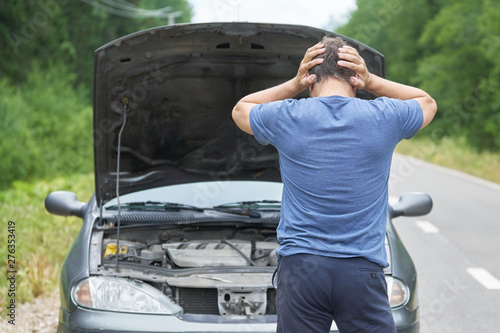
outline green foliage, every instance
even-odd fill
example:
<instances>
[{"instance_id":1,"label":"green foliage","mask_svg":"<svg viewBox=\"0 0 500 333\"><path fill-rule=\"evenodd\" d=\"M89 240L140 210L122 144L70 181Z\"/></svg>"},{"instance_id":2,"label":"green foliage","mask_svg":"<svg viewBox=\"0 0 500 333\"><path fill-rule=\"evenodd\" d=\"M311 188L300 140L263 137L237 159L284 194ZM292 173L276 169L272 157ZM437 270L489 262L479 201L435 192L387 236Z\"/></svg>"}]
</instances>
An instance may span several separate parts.
<instances>
[{"instance_id":1,"label":"green foliage","mask_svg":"<svg viewBox=\"0 0 500 333\"><path fill-rule=\"evenodd\" d=\"M358 0L358 9L347 24L339 29L341 33L359 40L381 51L386 57L387 77L395 81L418 86L430 93L438 103L438 113L435 120L425 132L434 139L441 139L444 135L465 136L468 142L481 149L500 149L500 143L500 64L500 4L493 0L457 0L452 2L425 0L406 2L398 0Z\"/></svg>"},{"instance_id":2,"label":"green foliage","mask_svg":"<svg viewBox=\"0 0 500 333\"><path fill-rule=\"evenodd\" d=\"M479 105L473 117L483 122L482 131L488 135L484 137L477 133L478 128L473 134L477 138L485 145L490 146L500 147L500 111L500 57L498 56L500 53L500 4L494 0L485 0L483 10L478 20L479 32L482 37L478 44L479 49L489 65L488 69L478 86L478 92Z\"/></svg>"},{"instance_id":3,"label":"green foliage","mask_svg":"<svg viewBox=\"0 0 500 333\"><path fill-rule=\"evenodd\" d=\"M440 1L433 1L432 6L428 0L405 1L397 0L357 0L358 10L353 13L349 22L338 30L338 32L362 42L377 49L385 55L387 77L398 82L409 83L408 79L413 73L415 69L415 63L421 58L423 47L417 43L423 24L432 17L441 6Z\"/></svg>"},{"instance_id":4,"label":"green foliage","mask_svg":"<svg viewBox=\"0 0 500 333\"><path fill-rule=\"evenodd\" d=\"M167 24L167 19L153 18L135 19L114 15L83 1L53 0L2 0L0 6L0 109L0 126L2 130L2 140L0 144L0 154L2 161L0 168L0 189L7 188L13 180L27 180L54 175L88 172L93 169L91 96L93 81L93 52L100 46L119 37L144 29ZM192 8L186 0L130 0L129 2L143 8L154 9L170 6L172 11L182 11L182 17L175 18L177 23L190 21Z\"/></svg>"},{"instance_id":5,"label":"green foliage","mask_svg":"<svg viewBox=\"0 0 500 333\"><path fill-rule=\"evenodd\" d=\"M93 62L93 52L102 45L119 37L144 29L168 24L167 19L152 18L136 19L114 15L83 1L55 0L2 0L0 12L0 56L0 77L7 76L15 83L22 82L27 78L27 71L35 58L43 68L52 63L63 63L67 65L71 73L76 73L76 83L84 83L90 93L92 84ZM129 2L144 8L154 9L168 6L172 7L172 11L183 11L183 16L176 18L176 23L189 22L192 14L191 5L185 0L130 0Z\"/></svg>"},{"instance_id":6,"label":"green foliage","mask_svg":"<svg viewBox=\"0 0 500 333\"><path fill-rule=\"evenodd\" d=\"M8 187L13 180L27 180L44 177L51 175L55 176L65 174L88 172L92 170L93 163L92 140L92 110L85 98L85 94L72 88L73 78L67 74L68 70L63 65L57 64L44 71L35 63L24 85L15 88L6 78L0 80L0 125L2 129L2 139L0 143L0 155L2 159L0 166L0 189Z\"/></svg>"},{"instance_id":7,"label":"green foliage","mask_svg":"<svg viewBox=\"0 0 500 333\"><path fill-rule=\"evenodd\" d=\"M93 173L88 174L67 176L63 178L59 177L48 181L27 182L21 181L16 181L11 188L0 192L0 214L3 218L0 233L1 244L6 244L7 238L7 224L9 220L15 221L15 254L17 275L16 280L16 302L21 303L29 301L33 298L54 292L57 289L61 265L82 224L81 219L74 217L63 218L51 215L46 212L44 206L44 200L48 193L58 190L66 190L75 192L80 201L88 201L93 191ZM7 290L7 281L4 277L0 282L0 306L4 308ZM0 257L7 261L7 246L1 246L0 251Z\"/></svg>"}]
</instances>

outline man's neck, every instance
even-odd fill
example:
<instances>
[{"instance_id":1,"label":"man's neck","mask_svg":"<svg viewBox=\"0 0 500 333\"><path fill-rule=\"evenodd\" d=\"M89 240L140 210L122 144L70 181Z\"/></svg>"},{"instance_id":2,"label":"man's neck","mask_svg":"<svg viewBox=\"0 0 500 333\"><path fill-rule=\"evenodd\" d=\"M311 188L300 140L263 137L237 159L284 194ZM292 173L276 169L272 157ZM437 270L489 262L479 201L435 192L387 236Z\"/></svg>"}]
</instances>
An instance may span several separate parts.
<instances>
[{"instance_id":1,"label":"man's neck","mask_svg":"<svg viewBox=\"0 0 500 333\"><path fill-rule=\"evenodd\" d=\"M323 97L335 95L347 97L355 97L355 89L348 83L346 81L333 78L323 79L320 83L315 83L310 91L310 97Z\"/></svg>"}]
</instances>

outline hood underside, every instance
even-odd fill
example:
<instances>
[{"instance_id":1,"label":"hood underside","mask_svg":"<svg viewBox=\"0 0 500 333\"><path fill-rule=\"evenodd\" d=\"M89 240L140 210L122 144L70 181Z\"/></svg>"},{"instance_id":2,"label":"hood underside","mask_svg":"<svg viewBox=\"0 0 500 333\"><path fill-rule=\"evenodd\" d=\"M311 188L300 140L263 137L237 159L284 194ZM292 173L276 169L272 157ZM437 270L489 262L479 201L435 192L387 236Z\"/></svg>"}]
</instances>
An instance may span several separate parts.
<instances>
[{"instance_id":1,"label":"hood underside","mask_svg":"<svg viewBox=\"0 0 500 333\"><path fill-rule=\"evenodd\" d=\"M95 51L94 110L94 130L96 197L98 203L103 204L116 196L116 182L118 135L126 114L126 120L121 137L120 180L120 194L168 185L204 181L247 180L280 181L278 154L274 146L260 146L252 136L241 131L232 121L231 112L237 101L247 94L279 84L295 76L306 49L318 42L324 36L339 36L329 31L304 26L248 23L209 23L166 26L143 31L119 39L103 46ZM350 45L358 49L372 73L384 77L384 58L380 53L356 41L346 38ZM374 97L361 90L358 97L369 98ZM297 97L308 97L307 91Z\"/></svg>"}]
</instances>

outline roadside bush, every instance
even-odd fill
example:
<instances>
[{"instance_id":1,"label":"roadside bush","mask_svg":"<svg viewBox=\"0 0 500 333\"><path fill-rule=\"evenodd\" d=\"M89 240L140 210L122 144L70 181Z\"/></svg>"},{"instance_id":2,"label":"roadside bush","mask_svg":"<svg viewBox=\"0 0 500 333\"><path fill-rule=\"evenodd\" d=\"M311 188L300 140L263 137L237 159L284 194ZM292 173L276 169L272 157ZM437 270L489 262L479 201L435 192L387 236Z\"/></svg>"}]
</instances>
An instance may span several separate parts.
<instances>
[{"instance_id":1,"label":"roadside bush","mask_svg":"<svg viewBox=\"0 0 500 333\"><path fill-rule=\"evenodd\" d=\"M5 78L0 79L0 126L2 134L2 139L0 143L0 155L2 159L0 166L0 189L8 188L14 180L29 180L46 177L67 174L90 172L93 164L92 145L92 113L91 102L83 90L79 91L73 88L74 77L70 75L64 66L56 64L43 71L36 63L23 86L15 86Z\"/></svg>"}]
</instances>

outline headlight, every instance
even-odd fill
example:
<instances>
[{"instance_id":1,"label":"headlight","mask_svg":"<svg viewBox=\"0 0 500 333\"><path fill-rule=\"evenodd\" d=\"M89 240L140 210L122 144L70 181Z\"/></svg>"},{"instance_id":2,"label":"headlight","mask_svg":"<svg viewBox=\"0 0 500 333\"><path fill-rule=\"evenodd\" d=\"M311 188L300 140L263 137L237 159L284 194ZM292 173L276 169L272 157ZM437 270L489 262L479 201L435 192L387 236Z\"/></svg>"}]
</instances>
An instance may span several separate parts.
<instances>
[{"instance_id":1,"label":"headlight","mask_svg":"<svg viewBox=\"0 0 500 333\"><path fill-rule=\"evenodd\" d=\"M182 312L182 308L176 304L161 292L149 285L119 278L107 277L92 277L83 280L73 289L72 296L74 301L82 307L100 310L140 313L171 314L177 314Z\"/></svg>"},{"instance_id":2,"label":"headlight","mask_svg":"<svg viewBox=\"0 0 500 333\"><path fill-rule=\"evenodd\" d=\"M389 301L390 301L390 306L393 308L400 306L406 303L410 296L409 288L400 280L391 276L386 275L385 278L386 278Z\"/></svg>"}]
</instances>

